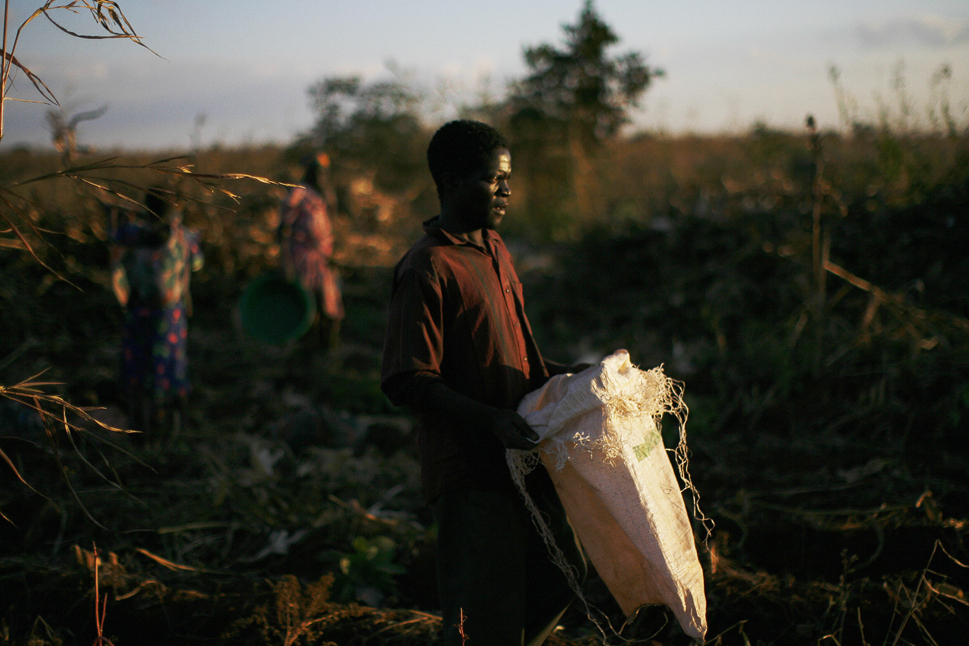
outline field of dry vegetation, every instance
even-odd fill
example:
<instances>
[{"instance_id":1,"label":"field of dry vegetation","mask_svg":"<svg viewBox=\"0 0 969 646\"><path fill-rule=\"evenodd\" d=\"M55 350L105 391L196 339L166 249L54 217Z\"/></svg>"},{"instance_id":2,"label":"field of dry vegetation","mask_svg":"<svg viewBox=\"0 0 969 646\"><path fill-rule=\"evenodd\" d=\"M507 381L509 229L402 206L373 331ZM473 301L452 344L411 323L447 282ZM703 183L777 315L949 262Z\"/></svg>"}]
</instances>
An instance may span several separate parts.
<instances>
[{"instance_id":1,"label":"field of dry vegetation","mask_svg":"<svg viewBox=\"0 0 969 646\"><path fill-rule=\"evenodd\" d=\"M513 207L504 234L517 260L532 324L545 355L563 362L625 348L639 367L659 366L685 384L692 479L716 528L699 546L705 573L711 646L965 644L969 617L969 138L865 132L819 140L760 127L741 137L674 138L645 135L607 145L582 176L581 203L563 219L529 208L545 199L532 180L539 171L516 161ZM230 184L238 203L181 179L185 222L201 231L207 266L193 278L189 347L192 393L188 419L177 437L132 439L71 416L83 431L67 432L4 396L0 406L0 519L0 644L93 644L101 635L116 646L158 644L430 644L436 640L433 522L420 497L410 417L384 400L377 383L391 268L437 205L428 179L390 189L335 159L333 175L341 207L335 221L347 316L339 349L327 356L302 342L281 348L260 345L242 335L235 309L248 282L275 264L274 219L281 188L244 179ZM0 250L0 386L9 388L40 374L44 393L62 397L110 425L126 425L114 382L123 314L110 291L105 220L97 192L73 180L59 179L21 187L16 208L37 230L26 230L36 257L8 236ZM199 173L246 173L286 181L296 178L283 149L205 150L188 159ZM645 608L621 633L636 644L687 644L669 611ZM16 149L0 155L0 187L59 169L59 157ZM554 644L603 644L602 636L577 608L566 615ZM595 574L586 584L586 596L619 629L623 617ZM141 170L88 171L145 186L156 181ZM137 166L155 159L129 156L120 161Z\"/></svg>"}]
</instances>

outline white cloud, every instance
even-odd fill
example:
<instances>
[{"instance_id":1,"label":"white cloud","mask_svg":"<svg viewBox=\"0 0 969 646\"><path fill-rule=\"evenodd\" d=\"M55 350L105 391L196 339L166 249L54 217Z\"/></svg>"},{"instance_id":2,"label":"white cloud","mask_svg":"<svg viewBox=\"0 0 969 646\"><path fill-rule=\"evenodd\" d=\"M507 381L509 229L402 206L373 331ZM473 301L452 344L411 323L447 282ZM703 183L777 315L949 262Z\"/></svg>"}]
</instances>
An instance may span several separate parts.
<instances>
[{"instance_id":1,"label":"white cloud","mask_svg":"<svg viewBox=\"0 0 969 646\"><path fill-rule=\"evenodd\" d=\"M954 45L969 43L969 22L942 18L934 16L924 16L888 21L881 23L865 23L857 25L854 30L857 39L864 47L877 48L905 45L913 45L938 48Z\"/></svg>"}]
</instances>

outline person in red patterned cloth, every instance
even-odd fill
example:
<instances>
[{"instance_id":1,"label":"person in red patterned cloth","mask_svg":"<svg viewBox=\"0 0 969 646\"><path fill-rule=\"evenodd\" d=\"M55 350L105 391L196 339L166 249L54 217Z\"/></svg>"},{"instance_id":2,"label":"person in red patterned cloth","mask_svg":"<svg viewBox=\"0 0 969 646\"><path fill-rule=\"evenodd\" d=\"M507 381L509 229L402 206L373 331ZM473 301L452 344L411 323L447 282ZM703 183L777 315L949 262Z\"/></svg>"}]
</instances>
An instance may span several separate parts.
<instances>
[{"instance_id":1,"label":"person in red patterned cloth","mask_svg":"<svg viewBox=\"0 0 969 646\"><path fill-rule=\"evenodd\" d=\"M280 246L281 265L284 276L290 280L296 280L313 294L316 305L316 338L327 350L338 346L340 325L345 314L337 275L332 263L334 240L332 225L324 197L325 191L323 173L329 161L325 153L303 159L304 172L299 186L291 190L281 203L277 236Z\"/></svg>"},{"instance_id":2,"label":"person in red patterned cloth","mask_svg":"<svg viewBox=\"0 0 969 646\"><path fill-rule=\"evenodd\" d=\"M442 207L439 215L424 222L424 234L396 265L383 357L381 387L392 403L410 407L417 417L423 491L438 524L438 584L446 645L511 646L542 644L575 596L564 574L552 561L512 480L505 456L506 448L530 449L538 437L515 410L524 395L545 383L551 375L580 370L585 366L566 367L543 359L525 314L522 287L505 244L495 229L504 218L510 195L511 158L507 141L495 128L476 121L458 120L443 125L432 138L426 155ZM548 519L556 541L582 581L586 563L547 472L540 466L525 479L528 492Z\"/></svg>"},{"instance_id":3,"label":"person in red patterned cloth","mask_svg":"<svg viewBox=\"0 0 969 646\"><path fill-rule=\"evenodd\" d=\"M125 307L125 322L122 334L121 385L125 395L126 409L134 429L144 432L147 439L160 434L176 435L183 424L190 385L187 375L187 318L191 313L190 274L202 267L204 260L200 249L198 232L183 227L180 214L172 205L173 196L158 187L149 189L145 197L146 212L139 214L127 213L128 219L114 229L111 250L113 289L120 304Z\"/></svg>"}]
</instances>

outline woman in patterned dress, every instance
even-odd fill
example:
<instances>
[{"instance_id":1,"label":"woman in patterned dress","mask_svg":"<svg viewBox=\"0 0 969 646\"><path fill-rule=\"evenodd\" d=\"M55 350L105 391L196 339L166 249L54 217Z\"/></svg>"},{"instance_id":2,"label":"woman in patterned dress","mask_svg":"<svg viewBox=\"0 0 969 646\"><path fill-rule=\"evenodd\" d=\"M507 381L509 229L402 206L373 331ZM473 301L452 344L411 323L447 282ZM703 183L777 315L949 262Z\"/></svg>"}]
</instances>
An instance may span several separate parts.
<instances>
[{"instance_id":1,"label":"woman in patterned dress","mask_svg":"<svg viewBox=\"0 0 969 646\"><path fill-rule=\"evenodd\" d=\"M332 265L334 238L326 201L323 196L326 189L322 175L330 160L323 154L301 160L305 170L299 186L292 189L280 204L280 220L277 232L283 275L290 280L296 280L315 297L317 316L314 324L317 341L329 350L339 344L339 326L345 314L337 275Z\"/></svg>"},{"instance_id":2,"label":"woman in patterned dress","mask_svg":"<svg viewBox=\"0 0 969 646\"><path fill-rule=\"evenodd\" d=\"M181 425L190 386L187 376L187 318L191 311L189 280L191 272L200 269L203 263L197 232L186 229L163 191L151 188L145 198L146 212L136 216L116 229L113 236L112 259L112 282L116 296L125 309L125 322L122 334L120 378L126 401L126 407L134 428L150 435L160 433L176 434Z\"/></svg>"}]
</instances>

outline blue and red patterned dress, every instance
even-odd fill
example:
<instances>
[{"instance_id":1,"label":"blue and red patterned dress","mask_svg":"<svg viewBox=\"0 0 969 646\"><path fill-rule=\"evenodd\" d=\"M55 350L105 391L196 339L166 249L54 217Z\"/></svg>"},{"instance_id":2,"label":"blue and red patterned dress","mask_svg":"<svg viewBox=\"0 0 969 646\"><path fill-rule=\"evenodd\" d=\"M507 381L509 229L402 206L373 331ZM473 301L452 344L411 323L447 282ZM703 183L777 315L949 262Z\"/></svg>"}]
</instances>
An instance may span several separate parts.
<instances>
[{"instance_id":1,"label":"blue and red patterned dress","mask_svg":"<svg viewBox=\"0 0 969 646\"><path fill-rule=\"evenodd\" d=\"M128 396L135 398L147 397L157 405L185 397L190 389L187 374L187 317L190 311L189 279L191 272L201 268L203 261L197 233L183 227L176 216L160 237L157 229L137 224L123 224L115 233L112 251L113 285L118 301L126 306L121 353L121 384Z\"/></svg>"}]
</instances>

